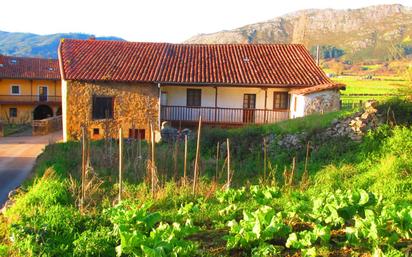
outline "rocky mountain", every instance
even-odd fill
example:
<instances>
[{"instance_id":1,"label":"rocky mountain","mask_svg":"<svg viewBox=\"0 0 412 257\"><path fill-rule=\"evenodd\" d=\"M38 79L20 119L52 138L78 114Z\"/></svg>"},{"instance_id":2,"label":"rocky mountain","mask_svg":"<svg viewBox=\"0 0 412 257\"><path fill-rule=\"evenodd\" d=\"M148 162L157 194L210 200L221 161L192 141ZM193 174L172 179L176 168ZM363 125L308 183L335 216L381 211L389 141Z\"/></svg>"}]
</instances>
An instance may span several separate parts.
<instances>
[{"instance_id":1,"label":"rocky mountain","mask_svg":"<svg viewBox=\"0 0 412 257\"><path fill-rule=\"evenodd\" d=\"M394 5L380 5L357 9L336 10L332 9L313 9L303 10L258 23L247 25L236 29L208 34L201 34L190 38L185 42L196 43L302 43L314 53L317 45L321 46L322 53L324 58L339 57L355 61L376 59L381 60L388 60L399 54L412 54L412 46L411 42L412 34L412 8L396 4Z\"/></svg>"},{"instance_id":2,"label":"rocky mountain","mask_svg":"<svg viewBox=\"0 0 412 257\"><path fill-rule=\"evenodd\" d=\"M14 33L10 32L0 31L0 54L6 55L23 56L37 57L52 58L57 58L57 49L61 38L87 39L93 36L89 34L75 33L63 33L47 35L40 35L29 33ZM96 37L96 40L123 40L123 39L116 37Z\"/></svg>"}]
</instances>

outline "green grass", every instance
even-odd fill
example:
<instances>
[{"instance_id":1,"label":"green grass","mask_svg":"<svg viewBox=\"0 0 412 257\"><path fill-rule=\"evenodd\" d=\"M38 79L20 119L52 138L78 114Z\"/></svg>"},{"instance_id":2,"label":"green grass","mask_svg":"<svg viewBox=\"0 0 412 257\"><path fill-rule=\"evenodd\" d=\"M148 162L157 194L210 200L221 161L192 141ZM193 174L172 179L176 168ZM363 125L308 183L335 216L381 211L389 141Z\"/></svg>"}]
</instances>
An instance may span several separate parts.
<instances>
[{"instance_id":1,"label":"green grass","mask_svg":"<svg viewBox=\"0 0 412 257\"><path fill-rule=\"evenodd\" d=\"M333 81L342 83L347 85L346 90L342 91L343 97L344 98L346 94L400 94L402 90L406 89L408 85L408 82L401 78L393 77L386 77L382 76L380 77L376 77L377 80L371 80L363 79L357 76L342 76L340 77L333 78Z\"/></svg>"},{"instance_id":2,"label":"green grass","mask_svg":"<svg viewBox=\"0 0 412 257\"><path fill-rule=\"evenodd\" d=\"M4 132L3 130L4 136L9 136L18 133L22 132L30 128L32 126L29 124L4 124L6 125L3 125Z\"/></svg>"}]
</instances>

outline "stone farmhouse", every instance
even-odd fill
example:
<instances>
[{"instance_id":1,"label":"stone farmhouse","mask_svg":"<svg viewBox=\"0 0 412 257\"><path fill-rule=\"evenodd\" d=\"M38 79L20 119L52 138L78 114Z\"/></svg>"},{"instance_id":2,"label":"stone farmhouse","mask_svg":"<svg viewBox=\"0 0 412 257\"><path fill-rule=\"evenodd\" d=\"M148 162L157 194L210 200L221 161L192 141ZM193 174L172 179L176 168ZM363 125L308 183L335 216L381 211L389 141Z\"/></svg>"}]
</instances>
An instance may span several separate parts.
<instances>
[{"instance_id":1,"label":"stone farmhouse","mask_svg":"<svg viewBox=\"0 0 412 257\"><path fill-rule=\"evenodd\" d=\"M33 120L38 120L59 115L61 115L61 81L58 60L34 58L17 57L0 55L0 120L7 123L29 123Z\"/></svg>"},{"instance_id":2,"label":"stone farmhouse","mask_svg":"<svg viewBox=\"0 0 412 257\"><path fill-rule=\"evenodd\" d=\"M128 42L85 40L62 40L59 49L59 55L62 83L63 134L65 140L79 138L82 124L86 126L92 138L100 138L106 135L113 137L117 135L118 127L122 128L126 137L149 137L149 121L158 132L162 122L167 121L177 128L196 124L200 115L205 125L230 127L248 124L259 124L272 123L287 119L305 116L312 113L334 111L340 108L340 90L345 86L332 82L316 64L303 45L287 44L184 44Z\"/></svg>"}]
</instances>

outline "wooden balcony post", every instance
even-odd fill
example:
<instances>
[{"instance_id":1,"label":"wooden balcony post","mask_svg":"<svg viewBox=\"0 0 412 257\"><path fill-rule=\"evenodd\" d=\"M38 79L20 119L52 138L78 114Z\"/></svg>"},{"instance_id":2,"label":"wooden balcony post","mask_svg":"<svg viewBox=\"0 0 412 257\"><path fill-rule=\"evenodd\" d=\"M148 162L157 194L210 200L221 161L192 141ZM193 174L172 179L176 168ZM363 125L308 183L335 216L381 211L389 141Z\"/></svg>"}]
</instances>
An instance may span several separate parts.
<instances>
[{"instance_id":1,"label":"wooden balcony post","mask_svg":"<svg viewBox=\"0 0 412 257\"><path fill-rule=\"evenodd\" d=\"M267 88L263 89L265 90L265 94L264 109L264 123L267 123Z\"/></svg>"},{"instance_id":2,"label":"wooden balcony post","mask_svg":"<svg viewBox=\"0 0 412 257\"><path fill-rule=\"evenodd\" d=\"M218 89L219 88L215 87L215 123L217 123L217 110L218 112L217 107L217 99Z\"/></svg>"}]
</instances>

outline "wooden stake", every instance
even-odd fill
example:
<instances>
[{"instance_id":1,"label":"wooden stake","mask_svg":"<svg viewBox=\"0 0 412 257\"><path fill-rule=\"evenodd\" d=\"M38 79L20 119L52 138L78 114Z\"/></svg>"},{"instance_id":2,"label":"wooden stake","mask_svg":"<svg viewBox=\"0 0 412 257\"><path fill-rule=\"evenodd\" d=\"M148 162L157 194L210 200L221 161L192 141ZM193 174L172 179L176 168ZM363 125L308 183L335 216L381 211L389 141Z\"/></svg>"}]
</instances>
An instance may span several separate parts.
<instances>
[{"instance_id":1,"label":"wooden stake","mask_svg":"<svg viewBox=\"0 0 412 257\"><path fill-rule=\"evenodd\" d=\"M304 174L308 173L307 172L307 168L309 153L310 145L310 141L307 142L306 155L305 161Z\"/></svg>"},{"instance_id":2,"label":"wooden stake","mask_svg":"<svg viewBox=\"0 0 412 257\"><path fill-rule=\"evenodd\" d=\"M199 117L199 121L197 139L196 152L195 163L193 181L193 194L197 193L196 192L197 181L198 171L199 160L200 144L201 126L202 121L202 117L200 115Z\"/></svg>"},{"instance_id":3,"label":"wooden stake","mask_svg":"<svg viewBox=\"0 0 412 257\"><path fill-rule=\"evenodd\" d=\"M184 140L184 162L183 179L183 183L184 187L186 185L187 173L187 140L188 142L187 137L187 135L185 135Z\"/></svg>"},{"instance_id":4,"label":"wooden stake","mask_svg":"<svg viewBox=\"0 0 412 257\"><path fill-rule=\"evenodd\" d=\"M292 162L292 167L289 183L290 187L293 183L293 181L296 165L296 157L293 157Z\"/></svg>"},{"instance_id":5,"label":"wooden stake","mask_svg":"<svg viewBox=\"0 0 412 257\"><path fill-rule=\"evenodd\" d=\"M176 139L174 147L173 159L174 161L174 180L177 181L178 179L178 159L179 143L179 139Z\"/></svg>"},{"instance_id":6,"label":"wooden stake","mask_svg":"<svg viewBox=\"0 0 412 257\"><path fill-rule=\"evenodd\" d=\"M120 128L119 131L119 190L118 201L120 204L122 197L122 181L123 157L123 141L122 128Z\"/></svg>"},{"instance_id":7,"label":"wooden stake","mask_svg":"<svg viewBox=\"0 0 412 257\"><path fill-rule=\"evenodd\" d=\"M81 181L81 195L80 210L83 211L85 194L85 184L86 162L86 133L85 128L86 127L82 126L82 162Z\"/></svg>"},{"instance_id":8,"label":"wooden stake","mask_svg":"<svg viewBox=\"0 0 412 257\"><path fill-rule=\"evenodd\" d=\"M217 183L218 177L219 161L219 156L220 146L220 142L217 142L217 146L216 151L217 149L216 156L216 167L215 180Z\"/></svg>"},{"instance_id":9,"label":"wooden stake","mask_svg":"<svg viewBox=\"0 0 412 257\"><path fill-rule=\"evenodd\" d=\"M154 199L155 193L155 136L152 123L150 123L151 139L151 190L152 196Z\"/></svg>"},{"instance_id":10,"label":"wooden stake","mask_svg":"<svg viewBox=\"0 0 412 257\"><path fill-rule=\"evenodd\" d=\"M266 183L267 164L267 153L266 142L266 138L263 138L264 156L264 180Z\"/></svg>"},{"instance_id":11,"label":"wooden stake","mask_svg":"<svg viewBox=\"0 0 412 257\"><path fill-rule=\"evenodd\" d=\"M230 187L230 141L228 137L227 139L227 189L231 188Z\"/></svg>"}]
</instances>

